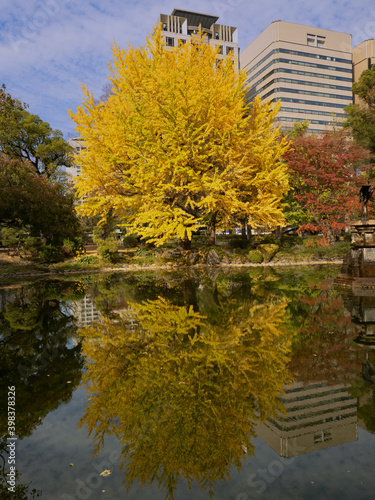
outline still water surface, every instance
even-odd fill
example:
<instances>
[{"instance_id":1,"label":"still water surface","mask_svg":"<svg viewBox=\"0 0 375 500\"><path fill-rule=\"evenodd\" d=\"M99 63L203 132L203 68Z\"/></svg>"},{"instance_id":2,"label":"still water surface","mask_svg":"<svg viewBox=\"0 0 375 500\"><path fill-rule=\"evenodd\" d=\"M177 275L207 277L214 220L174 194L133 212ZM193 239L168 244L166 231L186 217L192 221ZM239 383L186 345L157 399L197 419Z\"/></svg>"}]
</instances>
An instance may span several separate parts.
<instances>
[{"instance_id":1,"label":"still water surface","mask_svg":"<svg viewBox=\"0 0 375 500\"><path fill-rule=\"evenodd\" d=\"M305 268L254 268L240 272L211 270L182 273L151 273L100 275L35 282L25 285L0 288L1 358L0 406L1 454L0 499L84 500L127 499L131 500L190 499L250 500L255 499L297 500L370 499L375 498L375 341L375 297L344 292L334 285L338 267L313 267ZM9 491L9 437L7 417L7 387L16 387L16 492Z\"/></svg>"}]
</instances>

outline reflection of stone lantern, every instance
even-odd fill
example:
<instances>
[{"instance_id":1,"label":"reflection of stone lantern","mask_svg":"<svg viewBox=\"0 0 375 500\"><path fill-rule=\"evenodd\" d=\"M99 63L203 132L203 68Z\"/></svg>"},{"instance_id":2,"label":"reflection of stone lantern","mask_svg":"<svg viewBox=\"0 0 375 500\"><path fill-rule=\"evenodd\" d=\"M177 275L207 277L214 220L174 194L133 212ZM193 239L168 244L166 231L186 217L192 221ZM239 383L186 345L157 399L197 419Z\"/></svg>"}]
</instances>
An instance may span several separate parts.
<instances>
[{"instance_id":1,"label":"reflection of stone lantern","mask_svg":"<svg viewBox=\"0 0 375 500\"><path fill-rule=\"evenodd\" d=\"M353 340L363 352L362 375L361 373L362 383L356 384L355 389L357 393L358 401L358 411L359 425L371 433L375 433L375 352L375 290L367 289L357 290L344 298L345 305L350 311L352 315L352 321L360 326L360 331L357 337Z\"/></svg>"},{"instance_id":2,"label":"reflection of stone lantern","mask_svg":"<svg viewBox=\"0 0 375 500\"><path fill-rule=\"evenodd\" d=\"M362 290L360 296L358 291L350 297L351 311L353 322L360 325L361 329L358 336L354 340L358 345L366 349L375 349L375 291L371 290ZM349 304L346 304L347 309Z\"/></svg>"},{"instance_id":3,"label":"reflection of stone lantern","mask_svg":"<svg viewBox=\"0 0 375 500\"><path fill-rule=\"evenodd\" d=\"M351 313L353 322L359 325L361 329L358 336L354 341L365 350L365 362L363 368L368 374L373 371L369 362L369 352L375 349L375 219L367 219L367 203L372 198L374 191L373 187L369 184L361 187L360 192L360 200L363 204L363 218L353 223L350 228L351 238L351 250L344 260L340 275L336 278L335 283L339 289L345 289L343 299L346 307Z\"/></svg>"},{"instance_id":4,"label":"reflection of stone lantern","mask_svg":"<svg viewBox=\"0 0 375 500\"><path fill-rule=\"evenodd\" d=\"M363 359L362 368L361 379L354 380L351 393L357 395L358 403L358 408L357 412L360 426L370 432L375 433L375 278L369 278L365 279L357 278L352 278L352 280L344 283L346 290L349 282L351 286L351 291L346 291L340 290L342 282L338 283L338 288L341 293L346 308L351 314L352 322L360 327L357 337L353 339L362 353L358 356ZM363 284L366 280L367 286Z\"/></svg>"}]
</instances>

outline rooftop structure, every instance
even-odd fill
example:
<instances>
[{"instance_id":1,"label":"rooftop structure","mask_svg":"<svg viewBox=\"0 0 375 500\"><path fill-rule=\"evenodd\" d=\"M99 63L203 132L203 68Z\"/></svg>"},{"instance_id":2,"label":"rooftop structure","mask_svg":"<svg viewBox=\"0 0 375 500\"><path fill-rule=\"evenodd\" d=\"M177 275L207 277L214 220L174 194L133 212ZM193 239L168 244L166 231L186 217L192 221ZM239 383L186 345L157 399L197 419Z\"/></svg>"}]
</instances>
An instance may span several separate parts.
<instances>
[{"instance_id":1,"label":"rooftop structure","mask_svg":"<svg viewBox=\"0 0 375 500\"><path fill-rule=\"evenodd\" d=\"M230 54L232 57L233 61L237 61L237 68L239 58L238 37L237 28L223 25L217 24L218 16L206 14L179 9L174 9L171 15L160 14L157 24L161 24L167 47L173 47L177 46L178 42L185 43L193 34L197 34L200 28L207 36L209 43L220 46L218 58L224 58Z\"/></svg>"}]
</instances>

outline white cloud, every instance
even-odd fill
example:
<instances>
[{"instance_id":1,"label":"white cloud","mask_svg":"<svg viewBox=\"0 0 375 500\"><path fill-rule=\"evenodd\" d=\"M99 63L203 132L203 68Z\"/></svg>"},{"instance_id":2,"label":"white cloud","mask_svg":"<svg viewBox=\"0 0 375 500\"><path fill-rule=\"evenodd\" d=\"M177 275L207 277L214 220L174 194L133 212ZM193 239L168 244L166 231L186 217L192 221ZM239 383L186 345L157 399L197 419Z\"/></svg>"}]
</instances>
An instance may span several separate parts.
<instances>
[{"instance_id":1,"label":"white cloud","mask_svg":"<svg viewBox=\"0 0 375 500\"><path fill-rule=\"evenodd\" d=\"M75 109L81 100L80 84L84 81L97 95L108 77L108 63L111 59L111 45L114 40L125 49L129 43L137 46L144 43L145 38L155 24L160 13L170 14L174 8L178 8L219 15L219 22L239 27L239 43L243 49L264 29L273 21L278 19L345 32L352 33L354 44L360 43L363 39L375 37L375 8L370 0L359 0L355 3L350 1L302 0L298 2L287 0L265 0L257 3L246 0L185 0L184 5L175 0L167 0L159 3L149 0L82 0L78 2L71 0L15 0L11 3L6 0L0 0L1 15L0 34L0 59L2 79L13 96L29 103L31 112L39 114L42 119L49 121L54 128L70 131L74 125L68 117L67 108Z\"/></svg>"}]
</instances>

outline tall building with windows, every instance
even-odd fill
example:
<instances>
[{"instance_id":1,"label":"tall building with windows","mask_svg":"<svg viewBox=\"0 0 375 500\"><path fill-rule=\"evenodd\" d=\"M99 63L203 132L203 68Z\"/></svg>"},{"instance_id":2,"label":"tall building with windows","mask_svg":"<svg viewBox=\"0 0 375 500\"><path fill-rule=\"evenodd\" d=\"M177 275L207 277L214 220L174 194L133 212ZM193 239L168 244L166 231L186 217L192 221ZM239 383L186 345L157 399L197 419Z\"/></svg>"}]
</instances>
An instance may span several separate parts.
<instances>
[{"instance_id":1,"label":"tall building with windows","mask_svg":"<svg viewBox=\"0 0 375 500\"><path fill-rule=\"evenodd\" d=\"M231 54L233 61L237 61L237 66L239 59L238 36L237 28L234 27L217 24L219 18L214 15L203 14L179 9L174 9L171 15L160 14L157 24L161 24L167 47L175 47L179 42L184 43L194 34L198 33L199 27L205 33L208 39L209 43L220 46L219 51L219 59Z\"/></svg>"},{"instance_id":2,"label":"tall building with windows","mask_svg":"<svg viewBox=\"0 0 375 500\"><path fill-rule=\"evenodd\" d=\"M358 81L363 71L370 69L375 63L375 39L368 39L353 48L353 78L354 82ZM354 103L356 104L360 102L359 96L354 95Z\"/></svg>"},{"instance_id":3,"label":"tall building with windows","mask_svg":"<svg viewBox=\"0 0 375 500\"><path fill-rule=\"evenodd\" d=\"M331 128L334 121L336 123L345 118L344 108L352 102L352 53L351 35L343 33L281 21L274 21L251 43L240 54L240 67L246 71L250 88L248 95L249 99L259 95L262 100L281 101L281 108L276 121L285 130L291 129L294 122L309 120L310 124L309 131L318 133Z\"/></svg>"},{"instance_id":4,"label":"tall building with windows","mask_svg":"<svg viewBox=\"0 0 375 500\"><path fill-rule=\"evenodd\" d=\"M78 154L81 150L85 148L83 145L83 139L79 137L75 138L71 138L67 140L68 144L73 148L73 154ZM79 175L81 170L80 166L78 164L74 163L69 167L67 169L67 173L71 179L73 179Z\"/></svg>"}]
</instances>

